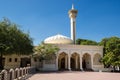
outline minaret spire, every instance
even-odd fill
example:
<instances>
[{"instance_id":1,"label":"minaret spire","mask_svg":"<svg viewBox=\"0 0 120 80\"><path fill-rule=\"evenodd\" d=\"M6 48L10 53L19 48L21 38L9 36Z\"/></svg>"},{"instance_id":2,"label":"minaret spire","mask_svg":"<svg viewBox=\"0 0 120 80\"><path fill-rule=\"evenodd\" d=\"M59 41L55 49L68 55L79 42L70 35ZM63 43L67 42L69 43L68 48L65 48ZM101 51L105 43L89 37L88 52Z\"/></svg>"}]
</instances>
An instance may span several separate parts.
<instances>
[{"instance_id":1,"label":"minaret spire","mask_svg":"<svg viewBox=\"0 0 120 80\"><path fill-rule=\"evenodd\" d=\"M72 4L72 11L74 8L74 4Z\"/></svg>"},{"instance_id":2,"label":"minaret spire","mask_svg":"<svg viewBox=\"0 0 120 80\"><path fill-rule=\"evenodd\" d=\"M74 9L74 5L72 3L72 7L71 11L70 9L68 13L69 15L71 27L71 39L73 40L73 44L77 43L76 42L76 18L78 11Z\"/></svg>"}]
</instances>

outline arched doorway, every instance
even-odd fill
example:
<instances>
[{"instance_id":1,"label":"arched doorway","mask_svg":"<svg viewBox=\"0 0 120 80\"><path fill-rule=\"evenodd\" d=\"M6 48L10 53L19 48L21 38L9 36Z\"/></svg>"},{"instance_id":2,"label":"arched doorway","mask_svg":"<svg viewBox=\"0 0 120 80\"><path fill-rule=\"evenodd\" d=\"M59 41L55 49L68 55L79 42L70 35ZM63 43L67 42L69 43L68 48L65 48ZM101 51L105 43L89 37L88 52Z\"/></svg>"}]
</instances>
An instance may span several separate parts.
<instances>
[{"instance_id":1,"label":"arched doorway","mask_svg":"<svg viewBox=\"0 0 120 80\"><path fill-rule=\"evenodd\" d=\"M66 70L68 67L67 63L68 65L68 55L67 54L63 52L64 53L60 53L58 59L58 66L59 70Z\"/></svg>"},{"instance_id":2,"label":"arched doorway","mask_svg":"<svg viewBox=\"0 0 120 80\"><path fill-rule=\"evenodd\" d=\"M71 56L71 70L78 70L79 68L79 55L77 53L73 53Z\"/></svg>"},{"instance_id":3,"label":"arched doorway","mask_svg":"<svg viewBox=\"0 0 120 80\"><path fill-rule=\"evenodd\" d=\"M82 62L82 66L84 70L91 70L91 58L90 54L86 53L83 55Z\"/></svg>"},{"instance_id":4,"label":"arched doorway","mask_svg":"<svg viewBox=\"0 0 120 80\"><path fill-rule=\"evenodd\" d=\"M100 62L101 58L101 55L97 53L97 54L94 55L93 61L93 65L101 65L103 63Z\"/></svg>"}]
</instances>

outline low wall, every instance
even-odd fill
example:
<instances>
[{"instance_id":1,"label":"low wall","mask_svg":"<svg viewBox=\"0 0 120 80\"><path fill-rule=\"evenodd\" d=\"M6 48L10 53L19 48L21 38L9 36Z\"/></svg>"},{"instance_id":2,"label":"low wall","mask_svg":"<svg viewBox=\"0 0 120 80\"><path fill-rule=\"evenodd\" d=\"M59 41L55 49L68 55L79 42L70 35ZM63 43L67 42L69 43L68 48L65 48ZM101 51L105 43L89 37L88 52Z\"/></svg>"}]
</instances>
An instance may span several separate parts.
<instances>
[{"instance_id":1,"label":"low wall","mask_svg":"<svg viewBox=\"0 0 120 80\"><path fill-rule=\"evenodd\" d=\"M93 70L96 71L102 70L104 67L104 65L93 65Z\"/></svg>"},{"instance_id":2,"label":"low wall","mask_svg":"<svg viewBox=\"0 0 120 80\"><path fill-rule=\"evenodd\" d=\"M27 79L29 74L35 73L35 68L33 67L26 67L22 68L19 68L7 70L2 70L0 73L0 80L26 80Z\"/></svg>"}]
</instances>

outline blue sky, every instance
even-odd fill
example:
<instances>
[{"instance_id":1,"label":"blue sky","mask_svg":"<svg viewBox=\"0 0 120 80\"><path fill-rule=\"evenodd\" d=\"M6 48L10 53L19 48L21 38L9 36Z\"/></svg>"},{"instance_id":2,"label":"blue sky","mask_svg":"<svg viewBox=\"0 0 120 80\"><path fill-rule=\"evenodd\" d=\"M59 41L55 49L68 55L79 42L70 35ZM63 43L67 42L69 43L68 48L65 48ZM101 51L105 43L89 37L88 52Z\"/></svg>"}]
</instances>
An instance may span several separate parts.
<instances>
[{"instance_id":1,"label":"blue sky","mask_svg":"<svg viewBox=\"0 0 120 80\"><path fill-rule=\"evenodd\" d=\"M102 40L100 39L107 37L116 36L120 37L120 0L0 0L0 19L3 19L1 18L6 17L11 20L11 21L20 25L22 30L23 30L26 32L30 32L30 36L33 38L34 44L35 45L37 45L46 38L53 35L60 34L70 37L70 21L68 15L68 10L72 9L71 8L72 3L74 3L75 9L79 10L78 11L78 15L76 21L76 30L77 38L80 38L93 40L98 42Z\"/></svg>"}]
</instances>

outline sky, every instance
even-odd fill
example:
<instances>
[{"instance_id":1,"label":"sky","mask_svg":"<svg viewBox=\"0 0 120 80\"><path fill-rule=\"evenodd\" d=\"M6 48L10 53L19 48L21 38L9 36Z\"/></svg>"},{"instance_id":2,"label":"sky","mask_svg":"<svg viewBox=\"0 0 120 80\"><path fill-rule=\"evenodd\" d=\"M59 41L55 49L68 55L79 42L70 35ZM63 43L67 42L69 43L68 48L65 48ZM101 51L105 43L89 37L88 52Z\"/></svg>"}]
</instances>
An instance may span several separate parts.
<instances>
[{"instance_id":1,"label":"sky","mask_svg":"<svg viewBox=\"0 0 120 80\"><path fill-rule=\"evenodd\" d=\"M70 37L70 20L68 14L68 12L71 8L73 3L76 10L77 9L78 10L78 14L76 20L76 36L77 40L79 38L93 40L99 42L104 38L114 36L120 37L120 0L0 0L0 20L4 19L2 18L4 17L8 18L11 22L18 24L23 31L25 32L29 32L30 35L33 39L34 46L39 44L45 39L48 37L58 34L61 34Z\"/></svg>"}]
</instances>

